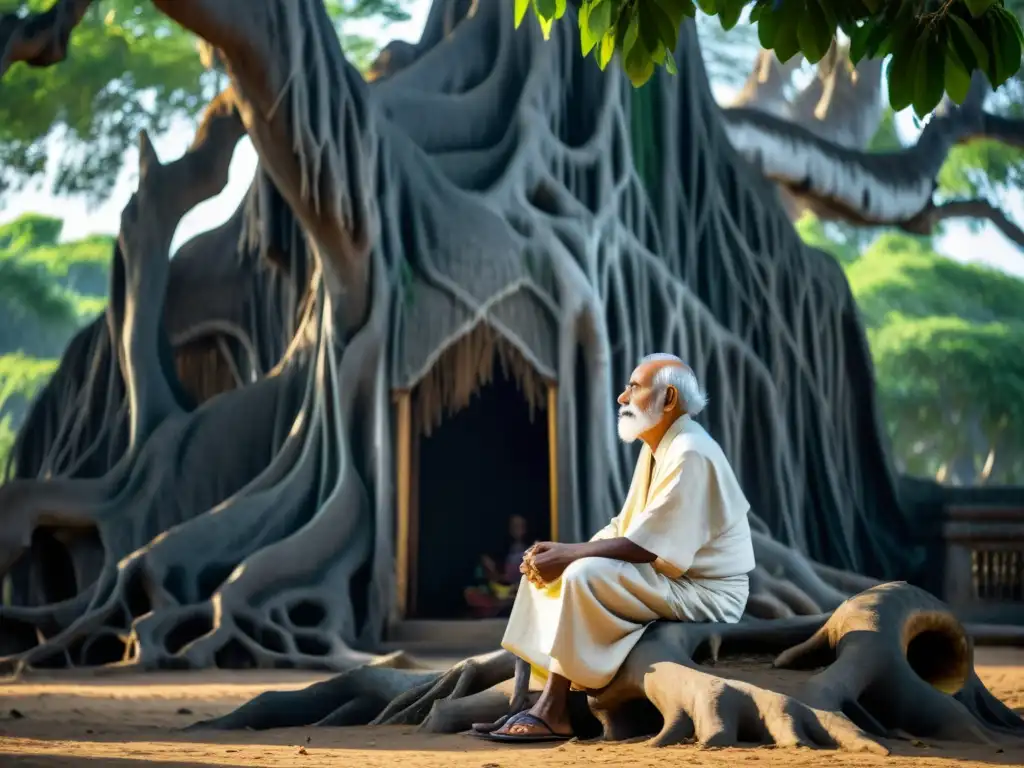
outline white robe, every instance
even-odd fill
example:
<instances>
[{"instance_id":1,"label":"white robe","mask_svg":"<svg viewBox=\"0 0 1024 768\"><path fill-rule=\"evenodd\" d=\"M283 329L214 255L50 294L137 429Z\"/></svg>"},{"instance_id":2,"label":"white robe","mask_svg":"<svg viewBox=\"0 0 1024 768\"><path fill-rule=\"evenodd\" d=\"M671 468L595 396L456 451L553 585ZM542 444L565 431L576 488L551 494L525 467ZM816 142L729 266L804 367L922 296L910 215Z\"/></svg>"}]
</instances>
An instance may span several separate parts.
<instances>
[{"instance_id":1,"label":"white robe","mask_svg":"<svg viewBox=\"0 0 1024 768\"><path fill-rule=\"evenodd\" d=\"M549 672L568 678L577 688L598 689L609 683L650 622L657 620L737 622L743 613L749 590L748 573L754 569L754 556L747 514L750 507L720 447L700 425L684 414L668 429L654 454L644 445L622 511L590 540L625 537L658 557L652 564L635 564L604 558L585 558L572 563L558 580L540 589L522 579L502 643L503 648L528 661L541 679Z\"/></svg>"}]
</instances>

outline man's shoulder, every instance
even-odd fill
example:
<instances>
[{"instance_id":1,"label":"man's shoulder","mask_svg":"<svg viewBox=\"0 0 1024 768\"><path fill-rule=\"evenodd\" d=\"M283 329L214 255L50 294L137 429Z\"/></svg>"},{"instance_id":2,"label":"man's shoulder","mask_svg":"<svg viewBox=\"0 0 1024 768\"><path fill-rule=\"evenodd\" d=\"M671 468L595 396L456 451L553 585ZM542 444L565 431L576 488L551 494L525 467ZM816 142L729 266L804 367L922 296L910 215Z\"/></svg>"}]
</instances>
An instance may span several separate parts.
<instances>
[{"instance_id":1,"label":"man's shoulder","mask_svg":"<svg viewBox=\"0 0 1024 768\"><path fill-rule=\"evenodd\" d=\"M694 458L698 456L706 460L715 461L721 453L721 448L711 435L698 423L690 419L674 437L669 447L669 453L679 460L686 458Z\"/></svg>"}]
</instances>

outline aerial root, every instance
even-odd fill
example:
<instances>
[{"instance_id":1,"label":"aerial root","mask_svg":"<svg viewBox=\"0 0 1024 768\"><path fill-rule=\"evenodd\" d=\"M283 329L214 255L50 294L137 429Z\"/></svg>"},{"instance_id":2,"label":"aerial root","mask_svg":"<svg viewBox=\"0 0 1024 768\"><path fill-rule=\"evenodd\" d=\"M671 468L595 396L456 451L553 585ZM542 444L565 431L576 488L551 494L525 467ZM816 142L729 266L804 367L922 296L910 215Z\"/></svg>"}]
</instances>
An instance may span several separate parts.
<instances>
[{"instance_id":1,"label":"aerial root","mask_svg":"<svg viewBox=\"0 0 1024 768\"><path fill-rule=\"evenodd\" d=\"M663 717L663 726L650 742L653 747L695 742L707 747L725 747L746 744L772 744L782 747L840 748L844 750L888 754L889 750L871 738L842 714L815 709L790 696L761 688L742 681L725 679L683 664L658 663L642 679L643 693ZM603 711L598 703L594 711L605 726L606 734L636 729L636 722L622 724L615 721L622 715L632 719L636 716L630 707L616 707Z\"/></svg>"},{"instance_id":2,"label":"aerial root","mask_svg":"<svg viewBox=\"0 0 1024 768\"><path fill-rule=\"evenodd\" d=\"M365 665L296 691L270 691L263 693L226 715L190 725L186 730L206 729L233 730L241 729L262 730L273 728L307 726L319 723L326 725L362 725L371 722L385 705L406 691L428 685L441 676L439 672L393 668L376 665ZM381 705L374 711L377 702Z\"/></svg>"},{"instance_id":3,"label":"aerial root","mask_svg":"<svg viewBox=\"0 0 1024 768\"><path fill-rule=\"evenodd\" d=\"M496 718L508 708L509 696L490 689L513 676L515 659L505 650L463 660L444 673L427 669L403 653L393 654L296 691L268 691L224 716L195 723L188 729L261 730L278 727L401 724L421 724L427 731L448 732L458 724L458 730L463 730L476 720L485 719L494 711Z\"/></svg>"},{"instance_id":4,"label":"aerial root","mask_svg":"<svg viewBox=\"0 0 1024 768\"><path fill-rule=\"evenodd\" d=\"M436 703L442 701L455 701L486 690L513 677L515 669L515 658L508 651L498 651L492 653L467 659L455 665L436 680L422 685L399 696L374 720L374 724L396 725L401 724L421 724L429 731L428 718ZM504 704L507 709L508 701L507 696ZM444 716L438 715L439 722Z\"/></svg>"},{"instance_id":5,"label":"aerial root","mask_svg":"<svg viewBox=\"0 0 1024 768\"><path fill-rule=\"evenodd\" d=\"M974 671L973 647L963 626L943 603L928 593L900 581L871 588L845 602L812 637L777 656L774 665L778 668L820 670L806 682L798 694L801 700L821 709L846 713L863 728L878 736L909 734L915 737L978 743L999 743L1007 737L1020 738L1024 733L1024 722L989 693Z\"/></svg>"},{"instance_id":6,"label":"aerial root","mask_svg":"<svg viewBox=\"0 0 1024 768\"><path fill-rule=\"evenodd\" d=\"M805 615L833 610L850 596L878 584L873 580L846 573L846 581L839 585L841 571L822 566L772 538L755 530L752 535L758 568L751 576L751 594L768 595L776 599L768 601L776 608L779 601L794 613ZM760 618L780 618L791 614L782 608L780 614L763 616L755 613Z\"/></svg>"},{"instance_id":7,"label":"aerial root","mask_svg":"<svg viewBox=\"0 0 1024 768\"><path fill-rule=\"evenodd\" d=\"M655 734L652 744L663 745L693 741L708 746L773 743L780 746L834 747L880 753L887 751L876 739L902 736L995 744L1024 737L1024 721L987 691L974 672L972 647L965 631L946 606L925 591L901 582L879 585L844 602L816 631L810 617L746 625L662 625L644 635L610 686L594 694L591 705L610 740ZM808 678L787 678L782 691L767 690L743 679L750 673L729 665L729 655L771 653L783 636L795 644L774 658L775 669L809 670ZM726 656L721 670L698 666L692 656L718 637L718 656Z\"/></svg>"},{"instance_id":8,"label":"aerial root","mask_svg":"<svg viewBox=\"0 0 1024 768\"><path fill-rule=\"evenodd\" d=\"M886 583L845 601L831 616L803 616L769 623L707 624L660 622L648 629L608 687L573 696L570 715L578 738L600 735L613 742L647 737L654 747L693 742L708 747L773 744L782 747L826 748L889 754L879 739L905 737L997 743L1024 738L1024 721L986 690L974 673L970 643L957 619L935 597L905 583ZM511 711L516 659L504 650L463 660L444 673L413 669L415 661L399 653L300 691L263 694L231 714L197 726L257 729L301 725L414 724L431 733L453 733L501 721ZM749 665L808 671L807 675L754 677ZM694 661L710 654L714 668ZM750 657L774 659L774 663L750 661ZM515 706L530 706L532 694Z\"/></svg>"},{"instance_id":9,"label":"aerial root","mask_svg":"<svg viewBox=\"0 0 1024 768\"><path fill-rule=\"evenodd\" d=\"M466 731L478 724L493 724L497 729L509 713L509 696L507 692L491 688L466 697L436 700L432 705L429 713L420 726L421 730L432 733L456 733Z\"/></svg>"},{"instance_id":10,"label":"aerial root","mask_svg":"<svg viewBox=\"0 0 1024 768\"><path fill-rule=\"evenodd\" d=\"M0 486L0 574L5 573L29 546L39 518L44 514L49 514L63 524L73 526L96 525L99 509L113 497L120 474L96 479L17 479Z\"/></svg>"},{"instance_id":11,"label":"aerial root","mask_svg":"<svg viewBox=\"0 0 1024 768\"><path fill-rule=\"evenodd\" d=\"M696 665L691 656L709 643L716 646L716 656L769 650L779 642L814 634L814 623L805 618L778 622L778 637L773 625L735 625L666 624L644 635L610 685L592 694L590 707L602 726L605 739L617 741L647 736L652 746L694 743L709 747L769 744L840 749L885 754L889 751L840 712L817 708L793 695L763 688L743 680L725 676L730 673Z\"/></svg>"}]
</instances>

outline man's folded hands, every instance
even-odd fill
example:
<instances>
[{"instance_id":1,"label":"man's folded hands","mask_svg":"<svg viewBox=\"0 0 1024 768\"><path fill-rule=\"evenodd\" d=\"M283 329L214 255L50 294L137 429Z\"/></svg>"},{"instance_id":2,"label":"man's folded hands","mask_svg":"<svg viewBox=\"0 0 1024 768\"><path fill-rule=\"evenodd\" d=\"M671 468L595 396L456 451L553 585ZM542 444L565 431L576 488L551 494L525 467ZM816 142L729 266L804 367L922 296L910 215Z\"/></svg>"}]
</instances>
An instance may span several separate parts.
<instances>
[{"instance_id":1,"label":"man's folded hands","mask_svg":"<svg viewBox=\"0 0 1024 768\"><path fill-rule=\"evenodd\" d=\"M541 578L534 561L536 544L527 550L524 554L523 560L519 568L520 572L525 576L530 583L539 588L545 587L545 581Z\"/></svg>"}]
</instances>

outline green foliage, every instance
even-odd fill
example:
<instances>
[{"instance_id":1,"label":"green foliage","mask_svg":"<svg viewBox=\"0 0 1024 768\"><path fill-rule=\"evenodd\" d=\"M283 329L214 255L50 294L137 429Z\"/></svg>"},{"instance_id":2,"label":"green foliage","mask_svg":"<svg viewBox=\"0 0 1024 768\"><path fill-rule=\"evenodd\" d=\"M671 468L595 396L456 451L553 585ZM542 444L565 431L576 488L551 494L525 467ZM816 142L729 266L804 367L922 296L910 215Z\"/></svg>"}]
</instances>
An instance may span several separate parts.
<instances>
[{"instance_id":1,"label":"green foliage","mask_svg":"<svg viewBox=\"0 0 1024 768\"><path fill-rule=\"evenodd\" d=\"M97 236L70 243L58 243L63 224L60 219L34 214L27 214L0 227L0 477L6 465L5 457L13 444L15 432L31 400L56 369L58 356L72 334L104 309L113 238Z\"/></svg>"},{"instance_id":2,"label":"green foliage","mask_svg":"<svg viewBox=\"0 0 1024 768\"><path fill-rule=\"evenodd\" d=\"M74 305L44 269L19 259L16 252L4 251L0 253L0 301L11 314L29 316L36 320L49 324L62 325L71 321L75 314Z\"/></svg>"},{"instance_id":3,"label":"green foliage","mask_svg":"<svg viewBox=\"0 0 1024 768\"><path fill-rule=\"evenodd\" d=\"M13 396L20 396L30 400L43 387L56 370L58 361L52 359L48 360L38 359L19 353L0 355L0 404Z\"/></svg>"},{"instance_id":4,"label":"green foliage","mask_svg":"<svg viewBox=\"0 0 1024 768\"><path fill-rule=\"evenodd\" d=\"M126 149L135 145L141 129L155 136L167 131L176 120L196 118L210 98L226 83L222 74L205 70L197 54L195 38L144 0L107 0L93 6L71 36L67 64L35 69L18 63L4 77L0 102L0 198L53 173L52 194L82 194L95 201L107 198L121 170ZM408 19L400 0L326 0L327 9L340 27L349 21L379 17L386 23ZM365 69L376 54L376 44L366 37L341 33L343 42L355 65ZM40 11L49 8L54 0L0 0L0 13Z\"/></svg>"},{"instance_id":5,"label":"green foliage","mask_svg":"<svg viewBox=\"0 0 1024 768\"><path fill-rule=\"evenodd\" d=\"M45 266L23 257L35 243L54 243L59 236L63 224L60 220L32 214L22 217L0 228L0 304L6 307L9 315L30 316L33 320L53 325L62 325L70 322L74 316L74 308L63 290L52 278Z\"/></svg>"},{"instance_id":6,"label":"green foliage","mask_svg":"<svg viewBox=\"0 0 1024 768\"><path fill-rule=\"evenodd\" d=\"M157 11L151 3L126 0L109 0L90 9L70 39L68 65L40 68L17 65L4 77L0 114L0 194L8 193L44 175L49 158L55 175L54 194L82 193L99 200L109 193L121 168L123 154L144 128L154 134L166 131L174 118L195 116L215 90L213 73L205 73L197 55L193 37ZM38 12L52 6L52 0L0 0L0 11ZM64 145L58 156L47 138L52 136Z\"/></svg>"},{"instance_id":7,"label":"green foliage","mask_svg":"<svg viewBox=\"0 0 1024 768\"><path fill-rule=\"evenodd\" d=\"M0 248L10 248L16 241L25 240L34 245L52 245L57 243L63 228L63 220L39 214L28 213L4 225L0 225Z\"/></svg>"},{"instance_id":8,"label":"green foliage","mask_svg":"<svg viewBox=\"0 0 1024 768\"><path fill-rule=\"evenodd\" d=\"M971 198L983 198L1006 209L1008 192L1019 189L1024 183L1024 150L992 141L972 141L952 148L938 177L940 193L948 197ZM1013 119L1024 119L1024 70L1020 70L986 99L985 108L994 114ZM1007 0L1006 7L1020 18L1024 12L1024 3L1020 0ZM981 226L981 222L973 221L968 224L975 229Z\"/></svg>"},{"instance_id":9,"label":"green foliage","mask_svg":"<svg viewBox=\"0 0 1024 768\"><path fill-rule=\"evenodd\" d=\"M44 360L17 353L0 356L0 478L4 477L8 456L15 442L17 418L24 412L31 401L47 382L56 370L58 363L56 359Z\"/></svg>"},{"instance_id":10,"label":"green foliage","mask_svg":"<svg viewBox=\"0 0 1024 768\"><path fill-rule=\"evenodd\" d=\"M866 244L863 233L820 221L807 213L796 225L806 243L831 253L843 266L866 328L875 369L877 394L900 470L930 477L942 471L946 478L961 483L977 482L990 451L994 459L987 482L1024 483L1024 398L1024 281L995 269L957 262L935 252L932 239L885 231Z\"/></svg>"},{"instance_id":11,"label":"green foliage","mask_svg":"<svg viewBox=\"0 0 1024 768\"><path fill-rule=\"evenodd\" d=\"M891 313L885 325L869 334L882 409L898 452L912 471L932 474L954 457L963 456L977 468L989 450L998 445L997 457L1011 457L1010 467L1016 467L1024 449L1024 437L1018 427L1024 417L1024 324L1021 320L979 324L954 316L938 316L914 319ZM1024 478L1014 472L998 477L1004 482L1021 482ZM978 444L972 430L984 439Z\"/></svg>"},{"instance_id":12,"label":"green foliage","mask_svg":"<svg viewBox=\"0 0 1024 768\"><path fill-rule=\"evenodd\" d=\"M15 442L16 432L12 425L11 416L0 417L0 478L5 477L7 462L7 458L10 454ZM4 604L8 604L5 600Z\"/></svg>"},{"instance_id":13,"label":"green foliage","mask_svg":"<svg viewBox=\"0 0 1024 768\"><path fill-rule=\"evenodd\" d=\"M114 239L107 236L96 236L68 243L57 243L62 224L61 220L34 214L27 214L0 227L0 353L21 350L48 356L57 353L73 330L103 310L106 299L109 269Z\"/></svg>"},{"instance_id":14,"label":"green foliage","mask_svg":"<svg viewBox=\"0 0 1024 768\"><path fill-rule=\"evenodd\" d=\"M864 318L875 367L878 396L899 463L909 472L929 476L956 461L980 468L989 450L995 450L997 468L992 477L999 482L1024 482L1024 432L1020 428L1024 407L1024 282L1000 271L950 260L935 252L928 240L889 232L879 237L860 257L846 264L848 281Z\"/></svg>"},{"instance_id":15,"label":"green foliage","mask_svg":"<svg viewBox=\"0 0 1024 768\"><path fill-rule=\"evenodd\" d=\"M978 140L956 146L952 148L938 176L938 181L941 192L950 197L969 198L981 197L990 200L999 200L1005 191L1024 188L1024 150L992 140Z\"/></svg>"},{"instance_id":16,"label":"green foliage","mask_svg":"<svg viewBox=\"0 0 1024 768\"><path fill-rule=\"evenodd\" d=\"M865 242L872 235L863 230L831 222L823 222L809 212L805 212L794 226L804 242L811 246L829 253L844 266L859 258Z\"/></svg>"},{"instance_id":17,"label":"green foliage","mask_svg":"<svg viewBox=\"0 0 1024 768\"><path fill-rule=\"evenodd\" d=\"M108 274L114 238L109 236L93 236L77 241L61 244L57 243L63 224L62 220L35 214L26 214L0 227L0 319L6 314L8 325L18 319L26 319L33 323L39 322L60 328L78 324L102 310L107 288ZM0 328L0 352L6 335Z\"/></svg>"},{"instance_id":18,"label":"green foliage","mask_svg":"<svg viewBox=\"0 0 1024 768\"><path fill-rule=\"evenodd\" d=\"M977 408L989 427L999 427L1011 423L1019 424L1024 414L1024 355L1019 354L1024 346L1024 322L993 322L979 324L954 316L907 318L901 315L891 315L887 323L872 334L871 343L876 359L876 370L893 394L901 395L912 390L927 389L932 403L919 403L939 408ZM923 406L918 412L929 410Z\"/></svg>"},{"instance_id":19,"label":"green foliage","mask_svg":"<svg viewBox=\"0 0 1024 768\"><path fill-rule=\"evenodd\" d=\"M849 265L846 270L849 283L869 328L878 328L888 322L887 316L894 313L905 318L921 319L938 316L957 317L975 323L999 322L1007 319L1024 321L1024 282L997 270L973 264L959 263L934 252L927 242L896 233L888 233L878 238L860 259Z\"/></svg>"},{"instance_id":20,"label":"green foliage","mask_svg":"<svg viewBox=\"0 0 1024 768\"><path fill-rule=\"evenodd\" d=\"M957 103L964 101L972 72L981 70L996 88L1019 71L1024 32L1012 11L1000 0L760 0L695 0L645 0L580 0L579 27L584 56L592 52L603 69L618 52L627 75L636 87L646 83L658 65L674 73L674 53L682 19L695 16L697 8L709 16L717 16L723 29L733 29L747 5L762 47L773 50L783 63L801 52L811 64L819 62L839 30L851 39L851 57L855 63L862 58L891 56L887 70L890 104L898 111L912 105L920 117L932 111L946 92ZM531 7L546 38L553 22L566 14L567 0L515 0L517 27Z\"/></svg>"},{"instance_id":21,"label":"green foliage","mask_svg":"<svg viewBox=\"0 0 1024 768\"><path fill-rule=\"evenodd\" d=\"M328 13L335 22L346 57L360 72L365 73L376 58L379 48L377 41L365 36L345 32L345 25L349 22L373 18L380 19L383 26L396 22L407 21L410 17L398 0L325 0L324 4Z\"/></svg>"}]
</instances>

